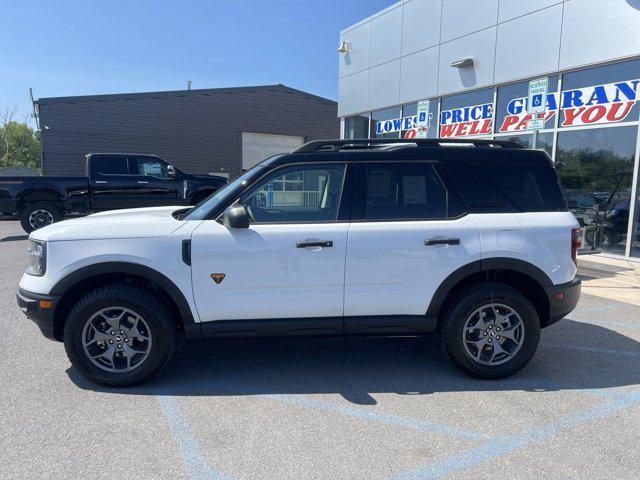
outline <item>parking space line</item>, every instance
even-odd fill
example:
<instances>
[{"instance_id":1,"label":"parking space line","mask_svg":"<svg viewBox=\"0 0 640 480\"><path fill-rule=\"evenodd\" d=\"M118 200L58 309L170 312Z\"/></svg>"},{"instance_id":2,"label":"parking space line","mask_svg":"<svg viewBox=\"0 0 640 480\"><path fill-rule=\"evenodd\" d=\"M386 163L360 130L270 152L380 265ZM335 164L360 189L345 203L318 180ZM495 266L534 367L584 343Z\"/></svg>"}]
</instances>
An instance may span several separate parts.
<instances>
[{"instance_id":1,"label":"parking space line","mask_svg":"<svg viewBox=\"0 0 640 480\"><path fill-rule=\"evenodd\" d=\"M224 477L217 473L217 471L209 466L205 461L198 443L192 433L187 420L181 410L175 398L169 395L156 395L163 413L171 432L174 441L180 453L181 458L191 480L228 480L228 477Z\"/></svg>"},{"instance_id":2,"label":"parking space line","mask_svg":"<svg viewBox=\"0 0 640 480\"><path fill-rule=\"evenodd\" d=\"M519 449L536 441L552 437L565 431L592 422L610 414L623 410L640 403L640 391L631 393L611 395L612 401L568 415L561 419L529 429L514 435L496 438L471 448L457 455L413 469L397 477L399 480L426 479L437 479L502 455Z\"/></svg>"},{"instance_id":3,"label":"parking space line","mask_svg":"<svg viewBox=\"0 0 640 480\"><path fill-rule=\"evenodd\" d=\"M363 408L340 405L311 398L294 395L271 394L261 396L281 402L311 408L329 411L367 420L372 420L389 424L413 428L428 432L459 437L474 440L485 440L493 437L483 433L464 428L400 416L398 415L379 412Z\"/></svg>"}]
</instances>

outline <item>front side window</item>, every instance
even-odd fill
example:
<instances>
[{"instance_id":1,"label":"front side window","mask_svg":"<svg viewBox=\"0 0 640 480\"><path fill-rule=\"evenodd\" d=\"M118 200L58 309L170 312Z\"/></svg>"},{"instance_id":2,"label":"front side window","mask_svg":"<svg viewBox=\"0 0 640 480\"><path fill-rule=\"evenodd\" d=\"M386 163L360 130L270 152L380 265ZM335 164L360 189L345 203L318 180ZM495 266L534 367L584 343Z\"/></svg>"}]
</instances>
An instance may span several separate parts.
<instances>
[{"instance_id":1,"label":"front side window","mask_svg":"<svg viewBox=\"0 0 640 480\"><path fill-rule=\"evenodd\" d=\"M134 157L131 159L132 169L132 174L143 176L151 176L165 179L169 178L167 164L159 159L150 157Z\"/></svg>"},{"instance_id":2,"label":"front side window","mask_svg":"<svg viewBox=\"0 0 640 480\"><path fill-rule=\"evenodd\" d=\"M460 202L454 192L449 191L434 163L420 162L395 163L377 163L363 164L358 167L358 184L356 196L355 219L374 221L379 220L414 220L445 219L458 216L463 212Z\"/></svg>"},{"instance_id":3,"label":"front side window","mask_svg":"<svg viewBox=\"0 0 640 480\"><path fill-rule=\"evenodd\" d=\"M92 161L93 165L93 171L98 174L103 175L125 175L128 173L127 164L127 157L117 156L102 156L98 157L93 157Z\"/></svg>"},{"instance_id":4,"label":"front side window","mask_svg":"<svg viewBox=\"0 0 640 480\"><path fill-rule=\"evenodd\" d=\"M253 223L331 222L337 220L344 179L345 164L331 164L329 165L308 165L287 167L280 169L259 182L240 198L239 203L245 206Z\"/></svg>"}]
</instances>

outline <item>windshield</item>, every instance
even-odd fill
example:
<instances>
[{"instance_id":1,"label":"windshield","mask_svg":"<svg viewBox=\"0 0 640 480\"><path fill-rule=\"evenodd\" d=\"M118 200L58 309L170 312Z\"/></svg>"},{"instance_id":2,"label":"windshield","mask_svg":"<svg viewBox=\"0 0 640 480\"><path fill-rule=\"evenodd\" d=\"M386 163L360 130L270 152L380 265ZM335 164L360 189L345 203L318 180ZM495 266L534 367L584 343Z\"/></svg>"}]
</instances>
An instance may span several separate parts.
<instances>
[{"instance_id":1,"label":"windshield","mask_svg":"<svg viewBox=\"0 0 640 480\"><path fill-rule=\"evenodd\" d=\"M218 190L213 195L208 197L193 207L182 215L182 219L187 220L201 220L206 218L210 212L226 201L239 187L246 186L255 175L260 173L264 168L264 164L259 164L246 171L236 179Z\"/></svg>"}]
</instances>

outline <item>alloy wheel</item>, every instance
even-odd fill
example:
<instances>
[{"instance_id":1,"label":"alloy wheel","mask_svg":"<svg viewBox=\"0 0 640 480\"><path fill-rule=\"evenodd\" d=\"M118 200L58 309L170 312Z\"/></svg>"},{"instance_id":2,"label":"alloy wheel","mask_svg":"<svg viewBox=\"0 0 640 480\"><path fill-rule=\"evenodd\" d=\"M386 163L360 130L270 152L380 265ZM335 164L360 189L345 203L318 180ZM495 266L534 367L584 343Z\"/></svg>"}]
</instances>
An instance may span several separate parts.
<instances>
[{"instance_id":1,"label":"alloy wheel","mask_svg":"<svg viewBox=\"0 0 640 480\"><path fill-rule=\"evenodd\" d=\"M465 323L462 334L462 338L465 351L472 360L481 364L494 366L502 364L508 361L516 355L523 345L525 330L522 318L513 308L503 304L492 303L484 305L470 314Z\"/></svg>"},{"instance_id":2,"label":"alloy wheel","mask_svg":"<svg viewBox=\"0 0 640 480\"><path fill-rule=\"evenodd\" d=\"M82 343L84 351L90 361L102 370L114 373L121 373L128 372L142 365L150 353L152 341L152 335L146 322L139 314L128 308L114 306L100 310L91 316L85 324L82 334Z\"/></svg>"}]
</instances>

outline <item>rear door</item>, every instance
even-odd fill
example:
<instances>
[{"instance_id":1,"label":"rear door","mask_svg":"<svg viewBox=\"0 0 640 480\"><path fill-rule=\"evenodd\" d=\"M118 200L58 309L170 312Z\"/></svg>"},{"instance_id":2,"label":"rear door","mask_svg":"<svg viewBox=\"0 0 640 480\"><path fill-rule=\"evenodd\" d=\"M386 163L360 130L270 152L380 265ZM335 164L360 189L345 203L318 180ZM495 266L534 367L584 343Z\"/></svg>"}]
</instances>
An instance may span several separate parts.
<instances>
[{"instance_id":1,"label":"rear door","mask_svg":"<svg viewBox=\"0 0 640 480\"><path fill-rule=\"evenodd\" d=\"M428 162L401 162L375 163L359 163L354 200L353 217L348 236L345 279L345 327L347 331L361 330L367 326L362 317L370 317L370 325L384 326L374 317L395 316L407 316L407 326L412 324L411 316L424 316L434 293L443 280L453 271L481 257L478 229L474 220L465 214L461 201L449 184L439 164ZM396 319L388 327L400 327L403 319Z\"/></svg>"},{"instance_id":2,"label":"rear door","mask_svg":"<svg viewBox=\"0 0 640 480\"><path fill-rule=\"evenodd\" d=\"M125 155L95 155L90 158L89 173L89 180L91 188L91 194L92 208L95 210L106 210L126 208L130 207L132 195L134 195L136 186L133 184L129 175L128 162L128 157Z\"/></svg>"}]
</instances>

